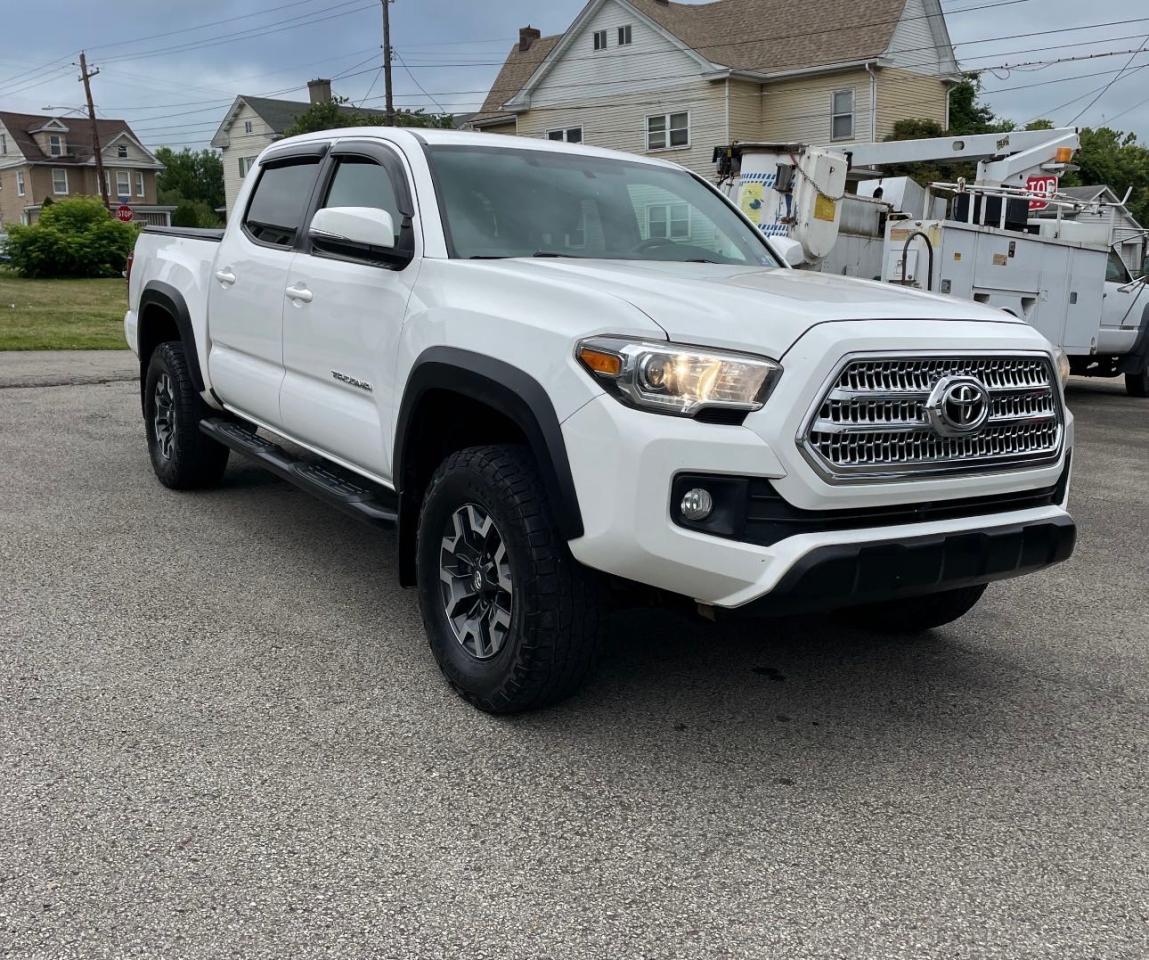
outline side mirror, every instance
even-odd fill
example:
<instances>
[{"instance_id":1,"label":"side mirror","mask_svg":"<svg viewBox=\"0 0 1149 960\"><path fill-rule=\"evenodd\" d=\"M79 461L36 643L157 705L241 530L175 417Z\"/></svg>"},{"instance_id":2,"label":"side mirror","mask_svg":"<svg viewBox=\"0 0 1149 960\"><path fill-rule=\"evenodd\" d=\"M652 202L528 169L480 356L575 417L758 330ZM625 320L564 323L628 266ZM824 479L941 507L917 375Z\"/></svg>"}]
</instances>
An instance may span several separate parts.
<instances>
[{"instance_id":1,"label":"side mirror","mask_svg":"<svg viewBox=\"0 0 1149 960\"><path fill-rule=\"evenodd\" d=\"M318 210L310 223L309 234L314 240L344 246L374 248L378 250L392 250L396 244L393 218L388 211L371 207L335 207Z\"/></svg>"},{"instance_id":2,"label":"side mirror","mask_svg":"<svg viewBox=\"0 0 1149 960\"><path fill-rule=\"evenodd\" d=\"M770 237L768 241L775 253L789 266L793 268L799 267L805 262L805 258L801 243L788 237Z\"/></svg>"}]
</instances>

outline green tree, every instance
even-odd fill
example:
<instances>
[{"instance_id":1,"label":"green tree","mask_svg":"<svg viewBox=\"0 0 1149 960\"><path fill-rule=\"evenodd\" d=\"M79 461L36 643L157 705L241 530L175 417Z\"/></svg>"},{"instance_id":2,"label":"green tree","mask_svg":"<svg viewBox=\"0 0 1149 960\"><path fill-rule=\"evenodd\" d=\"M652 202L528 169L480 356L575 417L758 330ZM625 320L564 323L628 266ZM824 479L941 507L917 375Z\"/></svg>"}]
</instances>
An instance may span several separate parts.
<instances>
[{"instance_id":1,"label":"green tree","mask_svg":"<svg viewBox=\"0 0 1149 960\"><path fill-rule=\"evenodd\" d=\"M7 250L13 268L23 276L47 278L116 276L123 270L138 233L137 225L121 222L112 216L99 197L69 197L42 208L38 222L32 225L10 225Z\"/></svg>"},{"instance_id":2,"label":"green tree","mask_svg":"<svg viewBox=\"0 0 1149 960\"><path fill-rule=\"evenodd\" d=\"M382 113L361 111L350 105L347 97L335 97L313 105L300 115L284 134L288 136L331 129L361 126L376 126L387 125L386 117ZM453 116L449 114L429 114L422 110L413 110L396 109L395 114L395 127L453 128Z\"/></svg>"},{"instance_id":3,"label":"green tree","mask_svg":"<svg viewBox=\"0 0 1149 960\"><path fill-rule=\"evenodd\" d=\"M221 157L213 150L194 151L186 147L178 153L167 147L160 147L155 151L158 159L165 165L165 170L156 178L159 203L178 205L184 201L205 203L210 208L222 207L225 203L223 168Z\"/></svg>"},{"instance_id":4,"label":"green tree","mask_svg":"<svg viewBox=\"0 0 1149 960\"><path fill-rule=\"evenodd\" d=\"M1149 224L1149 149L1138 142L1136 134L1102 127L1097 129L1085 128L1080 131L1081 147L1074 159L1080 170L1066 174L1062 181L1064 186L1085 185L1107 185L1121 198L1130 187L1132 191L1127 205L1130 212L1142 225Z\"/></svg>"}]
</instances>

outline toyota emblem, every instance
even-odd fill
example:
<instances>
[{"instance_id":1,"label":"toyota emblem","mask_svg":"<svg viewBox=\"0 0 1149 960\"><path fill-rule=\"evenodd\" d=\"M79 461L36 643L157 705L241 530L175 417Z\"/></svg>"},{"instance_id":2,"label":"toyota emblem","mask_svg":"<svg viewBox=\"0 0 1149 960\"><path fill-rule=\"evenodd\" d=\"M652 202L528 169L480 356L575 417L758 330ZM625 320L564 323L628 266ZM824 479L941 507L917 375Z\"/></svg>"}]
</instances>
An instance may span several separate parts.
<instances>
[{"instance_id":1,"label":"toyota emblem","mask_svg":"<svg viewBox=\"0 0 1149 960\"><path fill-rule=\"evenodd\" d=\"M938 381L931 392L926 404L926 411L930 424L939 435L946 437L969 435L979 430L988 419L991 411L991 403L989 393L982 382L972 376L947 376Z\"/></svg>"}]
</instances>

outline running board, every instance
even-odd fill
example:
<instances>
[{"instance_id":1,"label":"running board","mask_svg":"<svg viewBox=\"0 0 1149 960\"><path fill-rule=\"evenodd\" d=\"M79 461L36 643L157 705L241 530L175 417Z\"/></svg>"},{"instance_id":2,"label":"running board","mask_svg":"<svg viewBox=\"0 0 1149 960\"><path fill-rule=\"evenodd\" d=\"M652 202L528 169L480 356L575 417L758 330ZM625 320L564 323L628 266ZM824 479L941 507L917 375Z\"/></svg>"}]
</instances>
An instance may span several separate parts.
<instances>
[{"instance_id":1,"label":"running board","mask_svg":"<svg viewBox=\"0 0 1149 960\"><path fill-rule=\"evenodd\" d=\"M393 529L398 521L397 499L394 493L335 465L297 457L279 446L257 435L253 430L231 420L213 418L200 421L200 430L213 439L257 463L274 474L348 514L378 527Z\"/></svg>"}]
</instances>

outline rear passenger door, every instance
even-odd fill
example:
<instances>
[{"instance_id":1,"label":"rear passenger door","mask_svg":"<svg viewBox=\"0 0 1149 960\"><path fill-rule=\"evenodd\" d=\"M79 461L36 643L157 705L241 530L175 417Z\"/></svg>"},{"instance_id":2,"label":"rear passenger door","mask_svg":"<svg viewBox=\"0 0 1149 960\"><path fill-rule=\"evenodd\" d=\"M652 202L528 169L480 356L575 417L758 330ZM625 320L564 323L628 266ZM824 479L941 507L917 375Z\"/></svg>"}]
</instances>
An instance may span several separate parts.
<instances>
[{"instance_id":1,"label":"rear passenger door","mask_svg":"<svg viewBox=\"0 0 1149 960\"><path fill-rule=\"evenodd\" d=\"M283 421L289 435L379 479L391 481L390 427L395 396L394 372L398 339L418 268L416 219L407 174L399 153L382 141L339 141L328 156L310 215L325 207L376 207L390 213L395 229L396 247L385 254L353 249L320 237L304 236L301 252L293 260L288 278L289 302L284 315L284 383L281 397Z\"/></svg>"},{"instance_id":2,"label":"rear passenger door","mask_svg":"<svg viewBox=\"0 0 1149 960\"><path fill-rule=\"evenodd\" d=\"M284 375L282 321L290 265L299 247L304 221L328 145L309 143L266 158L258 171L256 184L244 207L233 212L240 221L237 229L228 229L220 246L209 283L208 309L210 346L208 365L214 389L228 406L274 427L280 425L280 392Z\"/></svg>"}]
</instances>

